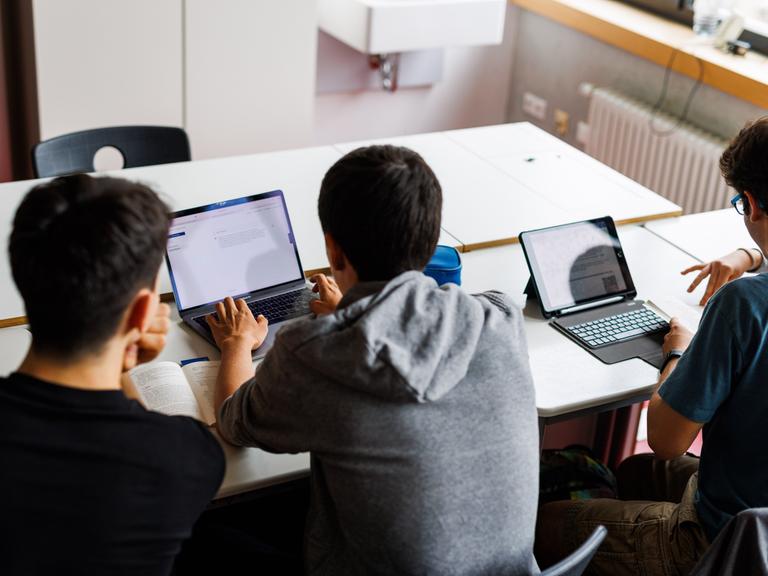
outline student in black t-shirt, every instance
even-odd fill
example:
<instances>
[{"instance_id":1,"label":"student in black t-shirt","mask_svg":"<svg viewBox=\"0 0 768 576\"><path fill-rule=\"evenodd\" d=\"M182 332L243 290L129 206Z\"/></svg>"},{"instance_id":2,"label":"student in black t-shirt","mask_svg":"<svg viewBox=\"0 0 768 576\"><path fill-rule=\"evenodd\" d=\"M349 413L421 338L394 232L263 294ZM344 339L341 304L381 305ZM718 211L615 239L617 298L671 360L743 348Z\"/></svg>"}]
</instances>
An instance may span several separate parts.
<instances>
[{"instance_id":1,"label":"student in black t-shirt","mask_svg":"<svg viewBox=\"0 0 768 576\"><path fill-rule=\"evenodd\" d=\"M164 251L169 223L167 208L148 187L117 179L80 175L56 179L32 189L16 212L9 247L13 277L24 300L32 337L31 349L16 373L0 380L0 573L5 575L28 574L80 574L168 575L183 540L189 536L193 523L216 492L224 472L224 458L219 444L203 425L190 418L166 416L146 410L121 387L121 372L156 356L162 349L168 325L168 307L159 303L155 282Z\"/></svg>"}]
</instances>

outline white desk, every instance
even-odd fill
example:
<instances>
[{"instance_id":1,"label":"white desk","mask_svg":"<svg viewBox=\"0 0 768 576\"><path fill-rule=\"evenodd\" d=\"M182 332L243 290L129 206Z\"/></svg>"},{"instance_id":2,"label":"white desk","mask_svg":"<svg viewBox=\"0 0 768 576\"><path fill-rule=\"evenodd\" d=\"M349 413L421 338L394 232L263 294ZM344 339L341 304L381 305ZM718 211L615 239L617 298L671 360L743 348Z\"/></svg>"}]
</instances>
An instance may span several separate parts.
<instances>
[{"instance_id":1,"label":"white desk","mask_svg":"<svg viewBox=\"0 0 768 576\"><path fill-rule=\"evenodd\" d=\"M538 198L545 199L568 214L571 220L583 220L609 215L616 221L623 223L642 221L664 214L680 214L678 206L568 144L528 123L446 132L446 136L482 157L488 162L505 173L511 180L519 182L534 192Z\"/></svg>"},{"instance_id":2,"label":"white desk","mask_svg":"<svg viewBox=\"0 0 768 576\"><path fill-rule=\"evenodd\" d=\"M326 171L341 155L331 146L165 165L115 171L108 174L141 181L153 186L174 211L281 188L285 195L303 266L308 270L327 267L323 237L317 214L317 198L322 177ZM0 233L5 237L9 235L13 215L22 198L32 186L44 180L0 184ZM18 317L24 314L21 300L13 285L7 256L0 257L0 319ZM167 271L163 265L160 278L161 292L171 292Z\"/></svg>"},{"instance_id":3,"label":"white desk","mask_svg":"<svg viewBox=\"0 0 768 576\"><path fill-rule=\"evenodd\" d=\"M335 145L337 149L345 153L359 146L375 143L390 143L411 148L419 152L433 168L443 187L444 199L443 225L469 249L473 249L516 242L521 231L608 215L621 224L680 214L680 207L527 122L501 125Z\"/></svg>"},{"instance_id":4,"label":"white desk","mask_svg":"<svg viewBox=\"0 0 768 576\"><path fill-rule=\"evenodd\" d=\"M440 181L443 192L443 226L464 244L474 248L500 241L507 242L522 230L547 226L556 223L568 222L571 218L568 213L547 200L538 198L535 191L509 177L482 158L464 148L442 133L432 133L382 140L343 144L335 146L342 153L346 153L361 145L388 143L410 148L418 152L432 168Z\"/></svg>"},{"instance_id":5,"label":"white desk","mask_svg":"<svg viewBox=\"0 0 768 576\"><path fill-rule=\"evenodd\" d=\"M307 271L327 268L324 240L317 212L317 200L321 180L326 170L342 155L330 147L323 147L256 155L130 169L111 172L109 174L142 181L153 187L174 211L275 189L282 189L285 195L303 266ZM33 186L46 180L46 179L0 184L0 230L10 231L13 214L21 200ZM3 256L0 260L0 319L20 317L24 314L23 305L12 281L8 258ZM164 262L160 272L160 293L171 293L171 282ZM461 243L443 229L439 243L461 248Z\"/></svg>"},{"instance_id":6,"label":"white desk","mask_svg":"<svg viewBox=\"0 0 768 576\"><path fill-rule=\"evenodd\" d=\"M527 123L522 123L388 139L384 141L409 146L420 152L433 167L444 188L443 231L441 243L472 248L514 242L520 231L609 213L618 221L649 219L679 213L679 207L627 179L566 144ZM347 144L122 170L110 174L146 182L159 191L174 211L274 189L284 190L303 266L308 270L327 267L321 227L317 215L317 198L323 174L342 154L359 144ZM0 184L0 235L7 238L16 207L29 189L39 181ZM23 316L23 306L12 282L7 257L0 259L0 321ZM171 291L167 271L161 272L161 292Z\"/></svg>"},{"instance_id":7,"label":"white desk","mask_svg":"<svg viewBox=\"0 0 768 576\"><path fill-rule=\"evenodd\" d=\"M0 376L6 376L10 373L16 370L24 358L31 342L31 335L25 326L18 326L2 329L0 329L0 370Z\"/></svg>"},{"instance_id":8,"label":"white desk","mask_svg":"<svg viewBox=\"0 0 768 576\"><path fill-rule=\"evenodd\" d=\"M743 217L739 216L733 208L666 219L646 223L644 227L702 262L707 262L715 259L741 247L748 248L757 246L749 235L743 221Z\"/></svg>"},{"instance_id":9,"label":"white desk","mask_svg":"<svg viewBox=\"0 0 768 576\"><path fill-rule=\"evenodd\" d=\"M543 421L551 421L580 412L609 406L626 405L649 394L658 378L656 369L638 359L611 365L605 365L551 327L538 314L534 307L526 309L526 327L538 412ZM624 226L619 231L640 298L676 297L696 301L697 295L687 296L685 292L686 282L677 272L695 260L640 226ZM275 455L254 449L240 449L227 446L227 472L218 498L260 488L306 474L309 469L309 455ZM509 245L463 254L463 286L471 293L495 288L507 292L521 305L526 301L522 291L529 276L520 245ZM159 359L178 362L183 359L205 356L211 359L219 358L218 351L179 323L178 315L174 314L167 346Z\"/></svg>"},{"instance_id":10,"label":"white desk","mask_svg":"<svg viewBox=\"0 0 768 576\"><path fill-rule=\"evenodd\" d=\"M536 306L526 308L526 329L538 411L543 421L553 421L579 412L627 404L649 394L658 377L656 369L638 359L611 365L605 365L552 328L539 316ZM640 226L619 227L619 232L640 298L676 297L695 303L701 294L686 295L687 280L679 275L679 270L691 264L694 259ZM226 475L217 497L221 498L257 489L305 475L309 469L308 454L276 455L256 449L225 446L227 465ZM463 287L470 292L498 289L510 293L521 306L526 301L522 293L529 276L520 245L508 245L463 254ZM182 325L175 311L167 345L159 359L178 362L184 359L202 357L218 359L218 351ZM23 356L29 341L29 333L22 327L0 329L0 373L6 373L16 368Z\"/></svg>"},{"instance_id":11,"label":"white desk","mask_svg":"<svg viewBox=\"0 0 768 576\"><path fill-rule=\"evenodd\" d=\"M536 404L540 418L548 420L592 409L623 403L628 404L642 396L648 396L657 380L658 370L638 358L611 365L605 365L553 328L540 316L537 302L526 307L526 327L531 365L536 391ZM619 227L619 233L638 294L638 298L646 299L675 297L691 303L697 302L702 288L692 295L686 294L687 281L678 272L696 261L691 257L639 226ZM463 287L470 292L498 289L512 295L521 306L526 301L523 292L529 275L521 248L518 244L471 252L463 255Z\"/></svg>"}]
</instances>

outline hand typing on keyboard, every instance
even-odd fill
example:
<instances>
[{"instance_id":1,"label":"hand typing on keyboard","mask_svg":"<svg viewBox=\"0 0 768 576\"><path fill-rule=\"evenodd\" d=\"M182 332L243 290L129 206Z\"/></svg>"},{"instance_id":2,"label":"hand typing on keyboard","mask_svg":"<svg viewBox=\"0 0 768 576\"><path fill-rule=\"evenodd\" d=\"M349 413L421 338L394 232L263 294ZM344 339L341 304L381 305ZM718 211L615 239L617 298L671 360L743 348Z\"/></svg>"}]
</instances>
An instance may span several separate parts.
<instances>
[{"instance_id":1,"label":"hand typing on keyboard","mask_svg":"<svg viewBox=\"0 0 768 576\"><path fill-rule=\"evenodd\" d=\"M672 318L669 323L670 327L669 332L665 335L662 349L665 354L672 350L686 350L693 337L693 333L683 326L677 318Z\"/></svg>"},{"instance_id":2,"label":"hand typing on keyboard","mask_svg":"<svg viewBox=\"0 0 768 576\"><path fill-rule=\"evenodd\" d=\"M206 316L207 323L219 348L224 352L225 348L235 350L247 350L250 358L250 351L258 348L267 336L268 330L268 319L262 315L254 316L244 299L234 301L231 297L227 297L223 302L219 302L216 306L217 313Z\"/></svg>"},{"instance_id":3,"label":"hand typing on keyboard","mask_svg":"<svg viewBox=\"0 0 768 576\"><path fill-rule=\"evenodd\" d=\"M310 302L310 308L313 313L320 315L325 314L329 314L335 311L342 296L340 289L335 280L323 274L318 274L311 277L310 281L314 283L313 292L318 293L319 298Z\"/></svg>"}]
</instances>

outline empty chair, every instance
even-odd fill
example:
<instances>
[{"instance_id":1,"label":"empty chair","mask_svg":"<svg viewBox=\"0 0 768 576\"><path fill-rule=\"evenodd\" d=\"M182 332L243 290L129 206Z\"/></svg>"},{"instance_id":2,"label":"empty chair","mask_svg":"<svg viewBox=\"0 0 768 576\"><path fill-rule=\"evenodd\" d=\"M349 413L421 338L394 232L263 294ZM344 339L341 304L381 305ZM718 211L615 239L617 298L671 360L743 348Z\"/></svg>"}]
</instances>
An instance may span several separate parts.
<instances>
[{"instance_id":1,"label":"empty chair","mask_svg":"<svg viewBox=\"0 0 768 576\"><path fill-rule=\"evenodd\" d=\"M732 518L720 532L693 570L690 576L715 576L768 575L768 508L753 508L742 511Z\"/></svg>"},{"instance_id":2,"label":"empty chair","mask_svg":"<svg viewBox=\"0 0 768 576\"><path fill-rule=\"evenodd\" d=\"M125 168L137 167L191 160L189 141L185 131L181 128L153 126L122 126L87 130L63 135L38 143L32 150L33 166L37 177L52 177L75 173L94 172L94 157L99 150L106 147L114 147L122 154Z\"/></svg>"},{"instance_id":3,"label":"empty chair","mask_svg":"<svg viewBox=\"0 0 768 576\"><path fill-rule=\"evenodd\" d=\"M580 576L584 571L607 535L607 529L603 526L598 526L587 540L575 551L570 555L556 564L548 568L542 572L542 576Z\"/></svg>"}]
</instances>

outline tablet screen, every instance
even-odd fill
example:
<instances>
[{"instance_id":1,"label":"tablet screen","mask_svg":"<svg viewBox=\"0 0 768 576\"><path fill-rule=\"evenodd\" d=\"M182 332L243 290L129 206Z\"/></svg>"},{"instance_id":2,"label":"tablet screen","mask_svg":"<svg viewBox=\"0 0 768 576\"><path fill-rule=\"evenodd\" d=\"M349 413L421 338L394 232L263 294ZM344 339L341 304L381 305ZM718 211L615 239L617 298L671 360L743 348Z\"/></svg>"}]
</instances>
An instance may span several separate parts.
<instances>
[{"instance_id":1,"label":"tablet screen","mask_svg":"<svg viewBox=\"0 0 768 576\"><path fill-rule=\"evenodd\" d=\"M601 218L523 233L521 239L528 262L543 308L547 312L553 312L573 306L635 291L613 222L610 218Z\"/></svg>"}]
</instances>

